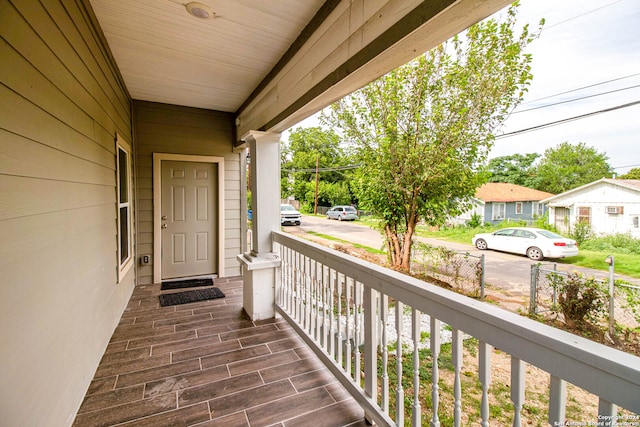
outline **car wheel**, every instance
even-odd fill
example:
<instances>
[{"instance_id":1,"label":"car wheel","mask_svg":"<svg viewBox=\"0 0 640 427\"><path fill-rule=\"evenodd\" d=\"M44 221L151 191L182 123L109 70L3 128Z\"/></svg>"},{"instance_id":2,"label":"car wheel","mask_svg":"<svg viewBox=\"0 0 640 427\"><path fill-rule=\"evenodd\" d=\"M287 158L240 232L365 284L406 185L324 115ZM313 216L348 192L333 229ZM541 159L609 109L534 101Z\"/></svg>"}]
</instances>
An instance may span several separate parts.
<instances>
[{"instance_id":1,"label":"car wheel","mask_svg":"<svg viewBox=\"0 0 640 427\"><path fill-rule=\"evenodd\" d=\"M299 225L297 226L301 225L301 221L298 221L294 224L297 225Z\"/></svg>"},{"instance_id":2,"label":"car wheel","mask_svg":"<svg viewBox=\"0 0 640 427\"><path fill-rule=\"evenodd\" d=\"M341 221L342 221L342 216L338 216L338 220Z\"/></svg>"},{"instance_id":3,"label":"car wheel","mask_svg":"<svg viewBox=\"0 0 640 427\"><path fill-rule=\"evenodd\" d=\"M489 247L484 239L477 239L475 243L476 248L480 250L485 250Z\"/></svg>"},{"instance_id":4,"label":"car wheel","mask_svg":"<svg viewBox=\"0 0 640 427\"><path fill-rule=\"evenodd\" d=\"M327 215L326 218L328 220L330 220L331 219L329 215Z\"/></svg>"},{"instance_id":5,"label":"car wheel","mask_svg":"<svg viewBox=\"0 0 640 427\"><path fill-rule=\"evenodd\" d=\"M532 247L528 248L526 253L527 257L531 259L531 260L538 261L543 259L544 257L542 252L539 248L535 247Z\"/></svg>"}]
</instances>

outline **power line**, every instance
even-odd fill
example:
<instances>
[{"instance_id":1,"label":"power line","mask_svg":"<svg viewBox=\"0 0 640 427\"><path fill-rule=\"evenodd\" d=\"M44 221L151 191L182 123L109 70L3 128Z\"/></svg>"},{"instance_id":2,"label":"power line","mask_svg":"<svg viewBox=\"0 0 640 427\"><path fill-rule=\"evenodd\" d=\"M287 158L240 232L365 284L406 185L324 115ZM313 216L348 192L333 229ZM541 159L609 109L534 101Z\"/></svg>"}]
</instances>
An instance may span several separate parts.
<instances>
[{"instance_id":1,"label":"power line","mask_svg":"<svg viewBox=\"0 0 640 427\"><path fill-rule=\"evenodd\" d=\"M631 164L633 165L629 165L613 167L613 169L618 169L630 167L640 167L640 164Z\"/></svg>"},{"instance_id":2,"label":"power line","mask_svg":"<svg viewBox=\"0 0 640 427\"><path fill-rule=\"evenodd\" d=\"M496 139L500 139L542 129L545 128L558 125L569 122L617 110L630 107L636 105L640 104L640 101L636 101L629 103L620 105L601 110L572 117L531 127L507 133L496 136Z\"/></svg>"},{"instance_id":3,"label":"power line","mask_svg":"<svg viewBox=\"0 0 640 427\"><path fill-rule=\"evenodd\" d=\"M630 75L624 76L601 82L595 83L585 86L558 93L546 96L525 102L519 105L521 106L537 102L543 100L574 92L580 91L586 89L617 81L622 80L640 75L640 73L636 73Z\"/></svg>"},{"instance_id":4,"label":"power line","mask_svg":"<svg viewBox=\"0 0 640 427\"><path fill-rule=\"evenodd\" d=\"M623 91L640 87L640 83L639 85L630 86L605 92L597 93L599 94L588 95L581 97L553 103L530 108L523 110L515 111L511 114L516 114L550 107L563 104L577 101L591 98L604 95Z\"/></svg>"},{"instance_id":5,"label":"power line","mask_svg":"<svg viewBox=\"0 0 640 427\"><path fill-rule=\"evenodd\" d=\"M598 11L611 6L617 3L619 3L624 0L618 0L613 2L591 10L575 16L571 17L559 22L549 26L545 28L548 29L555 27L573 20L584 16Z\"/></svg>"},{"instance_id":6,"label":"power line","mask_svg":"<svg viewBox=\"0 0 640 427\"><path fill-rule=\"evenodd\" d=\"M323 167L317 169L318 172L335 172L359 168L362 165L356 164L352 165L329 167ZM316 170L316 168L301 169L292 168L288 169L283 169L283 171L295 173L307 173L316 172Z\"/></svg>"}]
</instances>

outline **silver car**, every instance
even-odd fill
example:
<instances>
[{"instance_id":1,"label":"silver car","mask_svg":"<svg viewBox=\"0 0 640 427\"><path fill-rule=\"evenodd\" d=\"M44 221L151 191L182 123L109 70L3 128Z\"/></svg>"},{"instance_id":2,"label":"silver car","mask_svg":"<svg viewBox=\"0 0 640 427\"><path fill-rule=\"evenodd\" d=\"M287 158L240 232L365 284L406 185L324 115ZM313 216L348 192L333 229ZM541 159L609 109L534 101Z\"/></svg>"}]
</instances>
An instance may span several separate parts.
<instances>
[{"instance_id":1,"label":"silver car","mask_svg":"<svg viewBox=\"0 0 640 427\"><path fill-rule=\"evenodd\" d=\"M489 249L525 255L531 259L537 261L543 260L545 258L562 258L576 256L578 255L578 249L577 242L547 230L535 228L519 227L500 229L493 233L488 233L478 234L473 237L472 242L478 249L482 250Z\"/></svg>"},{"instance_id":2,"label":"silver car","mask_svg":"<svg viewBox=\"0 0 640 427\"><path fill-rule=\"evenodd\" d=\"M327 219L336 219L340 221L345 220L355 220L359 219L358 214L357 216L357 211L354 207L350 206L333 206L327 213Z\"/></svg>"}]
</instances>

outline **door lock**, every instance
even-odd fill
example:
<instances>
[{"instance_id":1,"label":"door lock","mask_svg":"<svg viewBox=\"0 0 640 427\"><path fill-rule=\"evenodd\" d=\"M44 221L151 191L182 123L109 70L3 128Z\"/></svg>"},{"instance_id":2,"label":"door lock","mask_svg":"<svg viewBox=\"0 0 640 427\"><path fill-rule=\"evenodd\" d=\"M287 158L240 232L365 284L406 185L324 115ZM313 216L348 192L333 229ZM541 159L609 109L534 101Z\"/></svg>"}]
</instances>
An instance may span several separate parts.
<instances>
[{"instance_id":1,"label":"door lock","mask_svg":"<svg viewBox=\"0 0 640 427\"><path fill-rule=\"evenodd\" d=\"M167 216L165 215L164 215L160 218L163 220L167 220Z\"/></svg>"}]
</instances>

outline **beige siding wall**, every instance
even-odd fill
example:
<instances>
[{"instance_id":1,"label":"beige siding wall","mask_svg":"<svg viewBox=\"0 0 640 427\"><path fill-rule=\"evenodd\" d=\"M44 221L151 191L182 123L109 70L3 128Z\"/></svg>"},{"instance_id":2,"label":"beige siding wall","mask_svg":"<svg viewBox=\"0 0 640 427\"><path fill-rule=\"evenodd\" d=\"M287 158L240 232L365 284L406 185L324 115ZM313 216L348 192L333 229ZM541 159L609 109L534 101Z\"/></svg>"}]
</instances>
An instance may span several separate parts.
<instances>
[{"instance_id":1,"label":"beige siding wall","mask_svg":"<svg viewBox=\"0 0 640 427\"><path fill-rule=\"evenodd\" d=\"M94 18L81 1L0 1L0 317L0 426L63 426L71 424L134 286L134 271L117 284L117 249L115 155L115 133L131 141L130 101L92 23Z\"/></svg>"},{"instance_id":2,"label":"beige siding wall","mask_svg":"<svg viewBox=\"0 0 640 427\"><path fill-rule=\"evenodd\" d=\"M225 195L224 203L225 271L218 273L221 277L241 274L236 255L241 253L240 224L240 155L232 151L234 123L233 114L140 101L134 101L135 154L136 158L138 230L138 257L147 254L153 258L153 153L218 156L224 158L225 179L224 183ZM153 283L153 265L138 267L138 284Z\"/></svg>"}]
</instances>

